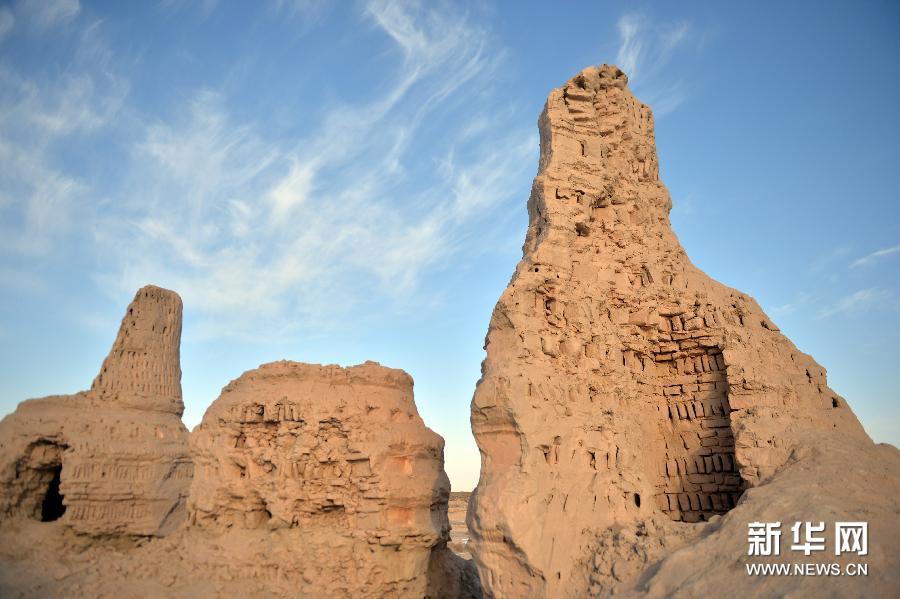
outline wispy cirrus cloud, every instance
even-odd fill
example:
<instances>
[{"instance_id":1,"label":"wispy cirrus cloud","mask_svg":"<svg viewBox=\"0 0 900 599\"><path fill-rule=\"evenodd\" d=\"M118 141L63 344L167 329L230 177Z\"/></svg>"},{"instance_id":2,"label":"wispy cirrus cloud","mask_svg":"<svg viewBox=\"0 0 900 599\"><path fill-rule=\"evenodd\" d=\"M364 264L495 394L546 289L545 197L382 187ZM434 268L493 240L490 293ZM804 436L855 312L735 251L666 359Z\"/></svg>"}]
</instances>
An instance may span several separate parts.
<instances>
[{"instance_id":1,"label":"wispy cirrus cloud","mask_svg":"<svg viewBox=\"0 0 900 599\"><path fill-rule=\"evenodd\" d=\"M509 245L489 233L509 222L508 201L520 202L514 183L533 167L538 145L530 126L511 126L510 104L493 92L503 51L493 46L490 32L449 5L373 1L360 7L361 34L380 41L381 54L356 58L375 61L386 76L364 94L330 96L313 118L298 117L307 125L297 136L281 137L261 115L237 111L228 89L205 86L179 94L178 110L146 114L130 101L131 84L104 40L102 23L79 18L65 39L73 46L61 68L27 73L0 62L0 158L8 168L0 172L0 259L9 263L2 275L20 273L16 256L62 256L54 250L66 246L96 257L93 281L119 300L150 281L178 290L196 311L196 336L256 338L326 330L346 321L346 315L371 301L399 310L422 301L421 281L453 260ZM95 179L60 159L83 142L116 139L116 172L110 177Z\"/></svg>"},{"instance_id":2,"label":"wispy cirrus cloud","mask_svg":"<svg viewBox=\"0 0 900 599\"><path fill-rule=\"evenodd\" d=\"M188 0L160 0L159 6L164 10L172 12L180 11L189 8L197 11L202 19L209 17L217 8L219 4L219 0L198 0L194 1Z\"/></svg>"},{"instance_id":3,"label":"wispy cirrus cloud","mask_svg":"<svg viewBox=\"0 0 900 599\"><path fill-rule=\"evenodd\" d=\"M855 268L869 265L882 258L900 253L900 245L880 249L858 259L851 263L851 268Z\"/></svg>"},{"instance_id":4,"label":"wispy cirrus cloud","mask_svg":"<svg viewBox=\"0 0 900 599\"><path fill-rule=\"evenodd\" d=\"M512 197L513 181L533 165L537 145L530 128L508 128L498 96L482 93L493 85L500 53L488 50L490 33L448 5L373 1L364 6L360 18L385 40L385 53L377 59L392 62L391 75L372 93L355 100L333 101L316 119L320 123L294 142L275 137L256 121L237 119L225 93L209 88L197 90L177 118L151 121L135 146L115 212L94 225L96 244L109 250L105 268L94 276L102 286L121 296L150 281L177 289L189 305L201 307L203 316L195 329L202 336L232 335L253 338L334 327L350 310L376 297L389 297L394 307L415 299L420 280L451 257L476 254L494 242L475 230L505 218L501 207ZM455 109L476 126L453 128L435 125Z\"/></svg>"},{"instance_id":5,"label":"wispy cirrus cloud","mask_svg":"<svg viewBox=\"0 0 900 599\"><path fill-rule=\"evenodd\" d=\"M669 74L666 69L676 53L688 46L695 33L690 23L683 21L663 23L656 22L645 14L633 12L624 14L617 23L620 41L616 57L617 64L629 77L630 83L642 100L652 106L656 116L662 116L675 110L687 97L687 85L683 79Z\"/></svg>"},{"instance_id":6,"label":"wispy cirrus cloud","mask_svg":"<svg viewBox=\"0 0 900 599\"><path fill-rule=\"evenodd\" d=\"M832 305L821 309L816 316L817 319L822 319L843 313L848 313L886 301L892 298L892 293L888 290L877 288L865 288L843 297Z\"/></svg>"},{"instance_id":7,"label":"wispy cirrus cloud","mask_svg":"<svg viewBox=\"0 0 900 599\"><path fill-rule=\"evenodd\" d=\"M122 108L128 93L128 83L110 68L112 53L107 50L94 24L81 29L77 37L77 48L59 68L22 74L0 60L0 159L5 167L0 174L0 255L31 255L46 254L74 224L73 214L87 199L90 189L80 178L60 165L57 155L74 136L92 135L110 125ZM42 23L48 26L77 14L76 5L47 3L46 7L37 8ZM49 16L40 11L50 11Z\"/></svg>"},{"instance_id":8,"label":"wispy cirrus cloud","mask_svg":"<svg viewBox=\"0 0 900 599\"><path fill-rule=\"evenodd\" d=\"M769 309L772 314L779 317L783 317L791 315L806 307L814 303L820 303L822 298L822 292L799 292L793 300L783 304L773 306Z\"/></svg>"},{"instance_id":9,"label":"wispy cirrus cloud","mask_svg":"<svg viewBox=\"0 0 900 599\"><path fill-rule=\"evenodd\" d=\"M300 33L304 32L318 23L334 4L333 0L268 0L267 4L271 12L287 18L294 19L294 23L300 27ZM164 11L172 13L190 11L201 19L206 19L219 9L220 0L159 0L159 7Z\"/></svg>"},{"instance_id":10,"label":"wispy cirrus cloud","mask_svg":"<svg viewBox=\"0 0 900 599\"><path fill-rule=\"evenodd\" d=\"M23 16L25 20L40 29L49 29L53 27L66 24L72 21L80 14L82 9L79 0L22 0L16 4L16 12Z\"/></svg>"},{"instance_id":11,"label":"wispy cirrus cloud","mask_svg":"<svg viewBox=\"0 0 900 599\"><path fill-rule=\"evenodd\" d=\"M5 39L12 31L15 25L15 18L9 7L4 6L0 8L0 44L2 44Z\"/></svg>"}]
</instances>

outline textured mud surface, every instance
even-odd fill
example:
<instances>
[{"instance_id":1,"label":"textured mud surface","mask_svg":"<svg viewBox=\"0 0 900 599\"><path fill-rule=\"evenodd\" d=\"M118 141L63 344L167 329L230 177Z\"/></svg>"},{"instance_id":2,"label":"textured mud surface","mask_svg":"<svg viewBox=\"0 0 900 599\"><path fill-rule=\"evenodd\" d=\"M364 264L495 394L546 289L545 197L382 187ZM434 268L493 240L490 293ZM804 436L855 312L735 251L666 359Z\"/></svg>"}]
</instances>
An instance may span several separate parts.
<instances>
[{"instance_id":1,"label":"textured mud surface","mask_svg":"<svg viewBox=\"0 0 900 599\"><path fill-rule=\"evenodd\" d=\"M116 340L89 392L27 401L0 423L0 596L159 596L460 597L479 596L473 566L449 550L450 528L447 513L449 482L443 468L443 439L425 426L413 401L413 380L404 372L370 362L347 368L278 361L248 372L228 385L190 436L180 420L182 409L179 357L182 301L171 291L146 286L128 308Z\"/></svg>"},{"instance_id":2,"label":"textured mud surface","mask_svg":"<svg viewBox=\"0 0 900 599\"><path fill-rule=\"evenodd\" d=\"M829 454L860 452L844 466L860 463L879 471L878 480L863 479L855 490L833 484L825 488L844 519L865 518L885 532L878 550L884 557L896 539L896 482L900 462L893 448L875 448L845 401L827 386L825 370L784 336L750 296L714 281L691 263L670 226L671 197L660 180L652 111L629 92L626 76L614 66L590 67L551 93L539 121L541 148L539 169L528 202L529 226L520 263L493 312L486 340L487 355L472 403L472 427L482 454L481 476L469 509L470 546L486 594L497 597L580 597L601 595L628 587L682 544L706 548L689 566L658 569L653 588L674 592L686 585L700 590L709 559L737 560L746 553L733 545L746 540L746 520L772 508L774 480L795 480L781 503L805 502L814 480L840 475ZM757 584L738 566L708 575L740 587ZM870 577L868 583L887 588L896 581L897 566ZM858 493L873 495L871 501L860 503L853 498ZM821 580L798 583L801 587L831 584ZM776 519L793 521L793 512Z\"/></svg>"},{"instance_id":3,"label":"textured mud surface","mask_svg":"<svg viewBox=\"0 0 900 599\"><path fill-rule=\"evenodd\" d=\"M226 386L192 434L183 427L180 370L181 299L173 292L151 286L140 289L124 316L118 335L89 391L26 401L0 423L0 597L481 597L514 598L626 596L900 596L900 451L871 443L845 400L828 388L824 369L792 344L749 296L718 283L693 266L670 227L670 197L659 179L652 111L632 96L622 71L607 65L587 69L550 94L540 121L541 158L528 206L530 222L521 261L491 316L482 375L472 401L472 428L483 457L480 480L474 493L451 493L443 465L443 440L420 419L413 398L413 381L406 373L371 362L347 368L276 361L245 373ZM865 561L869 568L864 587L853 577L746 575L747 529L750 522L868 522L868 554L834 557L834 537L807 563Z\"/></svg>"}]
</instances>

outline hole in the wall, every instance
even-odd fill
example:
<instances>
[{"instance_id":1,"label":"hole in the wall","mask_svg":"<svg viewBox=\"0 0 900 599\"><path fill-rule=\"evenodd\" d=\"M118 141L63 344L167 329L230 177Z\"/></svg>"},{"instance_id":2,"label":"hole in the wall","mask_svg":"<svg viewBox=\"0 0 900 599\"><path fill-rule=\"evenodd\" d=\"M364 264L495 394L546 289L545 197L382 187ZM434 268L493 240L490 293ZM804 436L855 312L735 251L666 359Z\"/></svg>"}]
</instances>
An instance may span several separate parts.
<instances>
[{"instance_id":1,"label":"hole in the wall","mask_svg":"<svg viewBox=\"0 0 900 599\"><path fill-rule=\"evenodd\" d=\"M687 522L708 521L711 516L729 511L736 503L745 487L735 457L735 442L730 420L730 391L726 375L726 366L718 349L697 349L687 342L675 341L681 356L674 359L659 381L665 406L660 406L660 432L665 450L664 461L657 466L657 492L654 498L657 506L673 520ZM661 357L671 358L671 352L660 352Z\"/></svg>"},{"instance_id":2,"label":"hole in the wall","mask_svg":"<svg viewBox=\"0 0 900 599\"><path fill-rule=\"evenodd\" d=\"M53 467L52 476L41 506L41 522L49 522L57 520L64 515L66 510L60 490L62 464Z\"/></svg>"},{"instance_id":3,"label":"hole in the wall","mask_svg":"<svg viewBox=\"0 0 900 599\"><path fill-rule=\"evenodd\" d=\"M28 445L25 451L15 463L13 473L18 482L13 502L16 507L13 511L27 518L43 522L53 521L62 517L66 509L61 489L62 457L68 445L49 439L38 439ZM9 482L4 480L4 487Z\"/></svg>"},{"instance_id":4,"label":"hole in the wall","mask_svg":"<svg viewBox=\"0 0 900 599\"><path fill-rule=\"evenodd\" d=\"M634 495L634 503L636 507L640 508L641 506L641 499L640 494L636 493Z\"/></svg>"},{"instance_id":5,"label":"hole in the wall","mask_svg":"<svg viewBox=\"0 0 900 599\"><path fill-rule=\"evenodd\" d=\"M833 408L837 408L840 407L840 404L837 398L832 398L832 406Z\"/></svg>"}]
</instances>

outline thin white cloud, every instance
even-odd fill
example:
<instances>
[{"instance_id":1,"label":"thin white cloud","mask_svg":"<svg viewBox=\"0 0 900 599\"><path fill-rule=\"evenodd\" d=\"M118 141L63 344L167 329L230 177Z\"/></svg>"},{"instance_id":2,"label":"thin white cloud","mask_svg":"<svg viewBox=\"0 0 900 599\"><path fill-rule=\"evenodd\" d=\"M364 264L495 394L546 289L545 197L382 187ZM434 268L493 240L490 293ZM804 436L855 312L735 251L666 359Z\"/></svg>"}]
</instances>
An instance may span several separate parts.
<instances>
[{"instance_id":1,"label":"thin white cloud","mask_svg":"<svg viewBox=\"0 0 900 599\"><path fill-rule=\"evenodd\" d=\"M40 29L47 29L69 23L77 17L81 11L81 6L79 0L22 0L17 7L17 12L23 15L30 22Z\"/></svg>"},{"instance_id":2,"label":"thin white cloud","mask_svg":"<svg viewBox=\"0 0 900 599\"><path fill-rule=\"evenodd\" d=\"M795 313L802 309L807 307L812 304L820 304L822 299L822 292L800 292L793 300L787 303L771 307L767 310L777 316L787 316Z\"/></svg>"},{"instance_id":3,"label":"thin white cloud","mask_svg":"<svg viewBox=\"0 0 900 599\"><path fill-rule=\"evenodd\" d=\"M818 313L817 318L821 319L843 313L849 313L885 300L889 299L891 295L889 291L877 288L869 288L859 290L838 300L834 305L824 308Z\"/></svg>"},{"instance_id":4,"label":"thin white cloud","mask_svg":"<svg viewBox=\"0 0 900 599\"><path fill-rule=\"evenodd\" d=\"M54 156L72 135L92 135L113 123L128 95L128 84L110 70L111 53L106 49L95 25L90 25L77 33L78 48L58 70L21 73L0 61L0 158L5 167L0 174L0 254L45 254L62 241L66 232L77 225L75 215L85 216L83 209L89 200L90 186L60 166ZM51 11L40 21L50 24L77 13L76 5L47 3L46 7L28 7L34 11Z\"/></svg>"},{"instance_id":5,"label":"thin white cloud","mask_svg":"<svg viewBox=\"0 0 900 599\"><path fill-rule=\"evenodd\" d=\"M617 23L620 37L620 46L616 57L617 65L631 77L636 77L638 69L638 62L641 56L642 52L643 41L640 35L642 26L642 21L637 14L626 14L621 17Z\"/></svg>"},{"instance_id":6,"label":"thin white cloud","mask_svg":"<svg viewBox=\"0 0 900 599\"><path fill-rule=\"evenodd\" d=\"M690 24L683 22L677 22L668 27L664 28L660 33L660 38L663 49L663 52L670 52L676 48L681 43L686 40L691 30Z\"/></svg>"},{"instance_id":7,"label":"thin white cloud","mask_svg":"<svg viewBox=\"0 0 900 599\"><path fill-rule=\"evenodd\" d=\"M230 121L225 107L226 99L219 93L201 89L187 104L187 111L174 123L155 122L147 127L144 140L137 144L135 158L139 165L142 159L151 159L159 169L159 182L154 185L158 190L167 185L176 187L181 195L177 207L187 209L189 213L204 216L209 208L208 202L219 199L216 194L224 189L236 194L246 193L245 185L254 180L272 165L277 156L277 150L260 137L250 125L236 125Z\"/></svg>"},{"instance_id":8,"label":"thin white cloud","mask_svg":"<svg viewBox=\"0 0 900 599\"><path fill-rule=\"evenodd\" d=\"M54 236L66 227L77 198L83 189L76 180L63 174L48 164L42 151L5 141L0 137L0 161L4 166L4 173L0 174L0 255L7 254L30 255L48 253Z\"/></svg>"},{"instance_id":9,"label":"thin white cloud","mask_svg":"<svg viewBox=\"0 0 900 599\"><path fill-rule=\"evenodd\" d=\"M900 245L890 247L881 249L880 249L858 259L851 264L851 268L854 268L869 265L881 258L895 254L900 253Z\"/></svg>"},{"instance_id":10,"label":"thin white cloud","mask_svg":"<svg viewBox=\"0 0 900 599\"><path fill-rule=\"evenodd\" d=\"M200 17L204 19L210 16L218 8L218 0L161 0L159 6L168 11L175 12L188 8L199 10Z\"/></svg>"},{"instance_id":11,"label":"thin white cloud","mask_svg":"<svg viewBox=\"0 0 900 599\"><path fill-rule=\"evenodd\" d=\"M290 14L297 15L302 15L319 12L325 8L330 3L329 0L271 0L276 10L282 10Z\"/></svg>"},{"instance_id":12,"label":"thin white cloud","mask_svg":"<svg viewBox=\"0 0 900 599\"><path fill-rule=\"evenodd\" d=\"M13 29L15 25L15 18L11 10L8 7L4 6L0 8L0 44L2 44L5 39Z\"/></svg>"},{"instance_id":13,"label":"thin white cloud","mask_svg":"<svg viewBox=\"0 0 900 599\"><path fill-rule=\"evenodd\" d=\"M833 247L817 256L811 263L809 268L810 272L816 273L826 271L834 272L835 268L838 263L845 263L847 255L851 253L852 249L851 245L840 245L842 246Z\"/></svg>"},{"instance_id":14,"label":"thin white cloud","mask_svg":"<svg viewBox=\"0 0 900 599\"><path fill-rule=\"evenodd\" d=\"M332 7L333 3L331 0L271 0L271 6L275 13L291 19L291 24L297 28L297 32L301 34L306 32L319 23L326 17Z\"/></svg>"},{"instance_id":15,"label":"thin white cloud","mask_svg":"<svg viewBox=\"0 0 900 599\"><path fill-rule=\"evenodd\" d=\"M672 60L676 52L684 47L692 38L693 32L690 24L683 21L667 23L656 23L646 15L639 13L625 13L617 23L620 41L616 57L617 65L628 75L630 84L642 101L652 106L656 116L662 116L673 111L686 100L688 95L685 82L672 74L666 68Z\"/></svg>"},{"instance_id":16,"label":"thin white cloud","mask_svg":"<svg viewBox=\"0 0 900 599\"><path fill-rule=\"evenodd\" d=\"M313 190L314 177L316 168L315 164L294 162L286 176L276 183L268 195L273 205L271 216L272 220L281 221L290 216L293 208L306 202Z\"/></svg>"},{"instance_id":17,"label":"thin white cloud","mask_svg":"<svg viewBox=\"0 0 900 599\"><path fill-rule=\"evenodd\" d=\"M113 214L97 223L94 230L99 247L108 249L107 267L94 278L114 294L125 294L150 281L176 289L204 315L194 328L198 335L255 337L335 326L349 310L378 297L390 296L395 307L414 297L423 276L452 257L480 251L494 241L475 235L476 224L496 222L503 202L512 199L513 182L533 166L537 144L531 129L507 129L495 95L481 93L493 84L498 52L487 52L488 33L448 5L373 2L364 7L363 18L389 42L385 59L394 59L394 71L380 90L355 103L333 103L319 119L320 126L294 143L272 138L256 122L238 122L229 109L228 97L211 90L198 90L180 119L150 122L134 151L133 166ZM451 108L464 107L474 126L452 129L441 150L426 143L422 129ZM422 168L421 147L440 165L412 187L409 169ZM479 94L459 94L460 89L478 90Z\"/></svg>"},{"instance_id":18,"label":"thin white cloud","mask_svg":"<svg viewBox=\"0 0 900 599\"><path fill-rule=\"evenodd\" d=\"M367 5L366 11L374 20L401 48L408 60L431 52L436 48L426 36L426 32L416 23L415 16L410 9L416 8L412 3L405 3L387 0L374 0ZM453 44L453 39L447 41Z\"/></svg>"},{"instance_id":19,"label":"thin white cloud","mask_svg":"<svg viewBox=\"0 0 900 599\"><path fill-rule=\"evenodd\" d=\"M307 331L331 327L358 304L389 295L395 308L427 299L416 296L421 278L454 256L473 255L501 242L476 233L508 221L503 203L513 199L514 182L533 166L537 145L530 127L508 128L509 108L489 92L502 53L488 48L488 33L449 6L373 2L363 8L363 19L384 38L387 50L381 58L395 65L381 88L354 102L333 103L317 119L321 124L294 142L275 137L257 122L236 120L225 93L208 89L197 90L168 120L144 116L128 105L129 82L116 74L116 57L106 45L98 22L77 29L70 64L51 74L17 72L0 63L0 158L8 167L0 175L0 253L48 253L62 243L85 244L103 257L93 279L114 295L128 295L148 281L177 289L200 314L195 330L199 336L266 336L300 327ZM97 181L85 180L62 167L54 158L72 136L93 137L112 127L137 138L122 157L121 183L100 192ZM440 147L431 140L433 121L451 109L466 115L461 127L440 126ZM412 176L410 168L431 173Z\"/></svg>"},{"instance_id":20,"label":"thin white cloud","mask_svg":"<svg viewBox=\"0 0 900 599\"><path fill-rule=\"evenodd\" d=\"M4 288L8 290L13 290L18 293L34 294L46 292L49 287L47 281L33 271L33 269L17 268L8 266L0 265L0 288Z\"/></svg>"}]
</instances>

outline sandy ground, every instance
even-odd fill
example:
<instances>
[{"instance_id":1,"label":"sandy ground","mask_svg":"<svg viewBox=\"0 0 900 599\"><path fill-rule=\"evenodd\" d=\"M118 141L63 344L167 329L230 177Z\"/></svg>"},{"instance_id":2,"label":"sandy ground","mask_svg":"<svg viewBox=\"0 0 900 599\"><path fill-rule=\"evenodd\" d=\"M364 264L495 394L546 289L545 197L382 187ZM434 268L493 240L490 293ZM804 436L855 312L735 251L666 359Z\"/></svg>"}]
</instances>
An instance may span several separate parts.
<instances>
[{"instance_id":1,"label":"sandy ground","mask_svg":"<svg viewBox=\"0 0 900 599\"><path fill-rule=\"evenodd\" d=\"M470 492L452 492L450 496L448 511L449 518L451 526L451 541L448 545L454 553L466 559L471 559L471 555L468 550L467 546L469 539L469 533L465 521L466 513Z\"/></svg>"}]
</instances>

